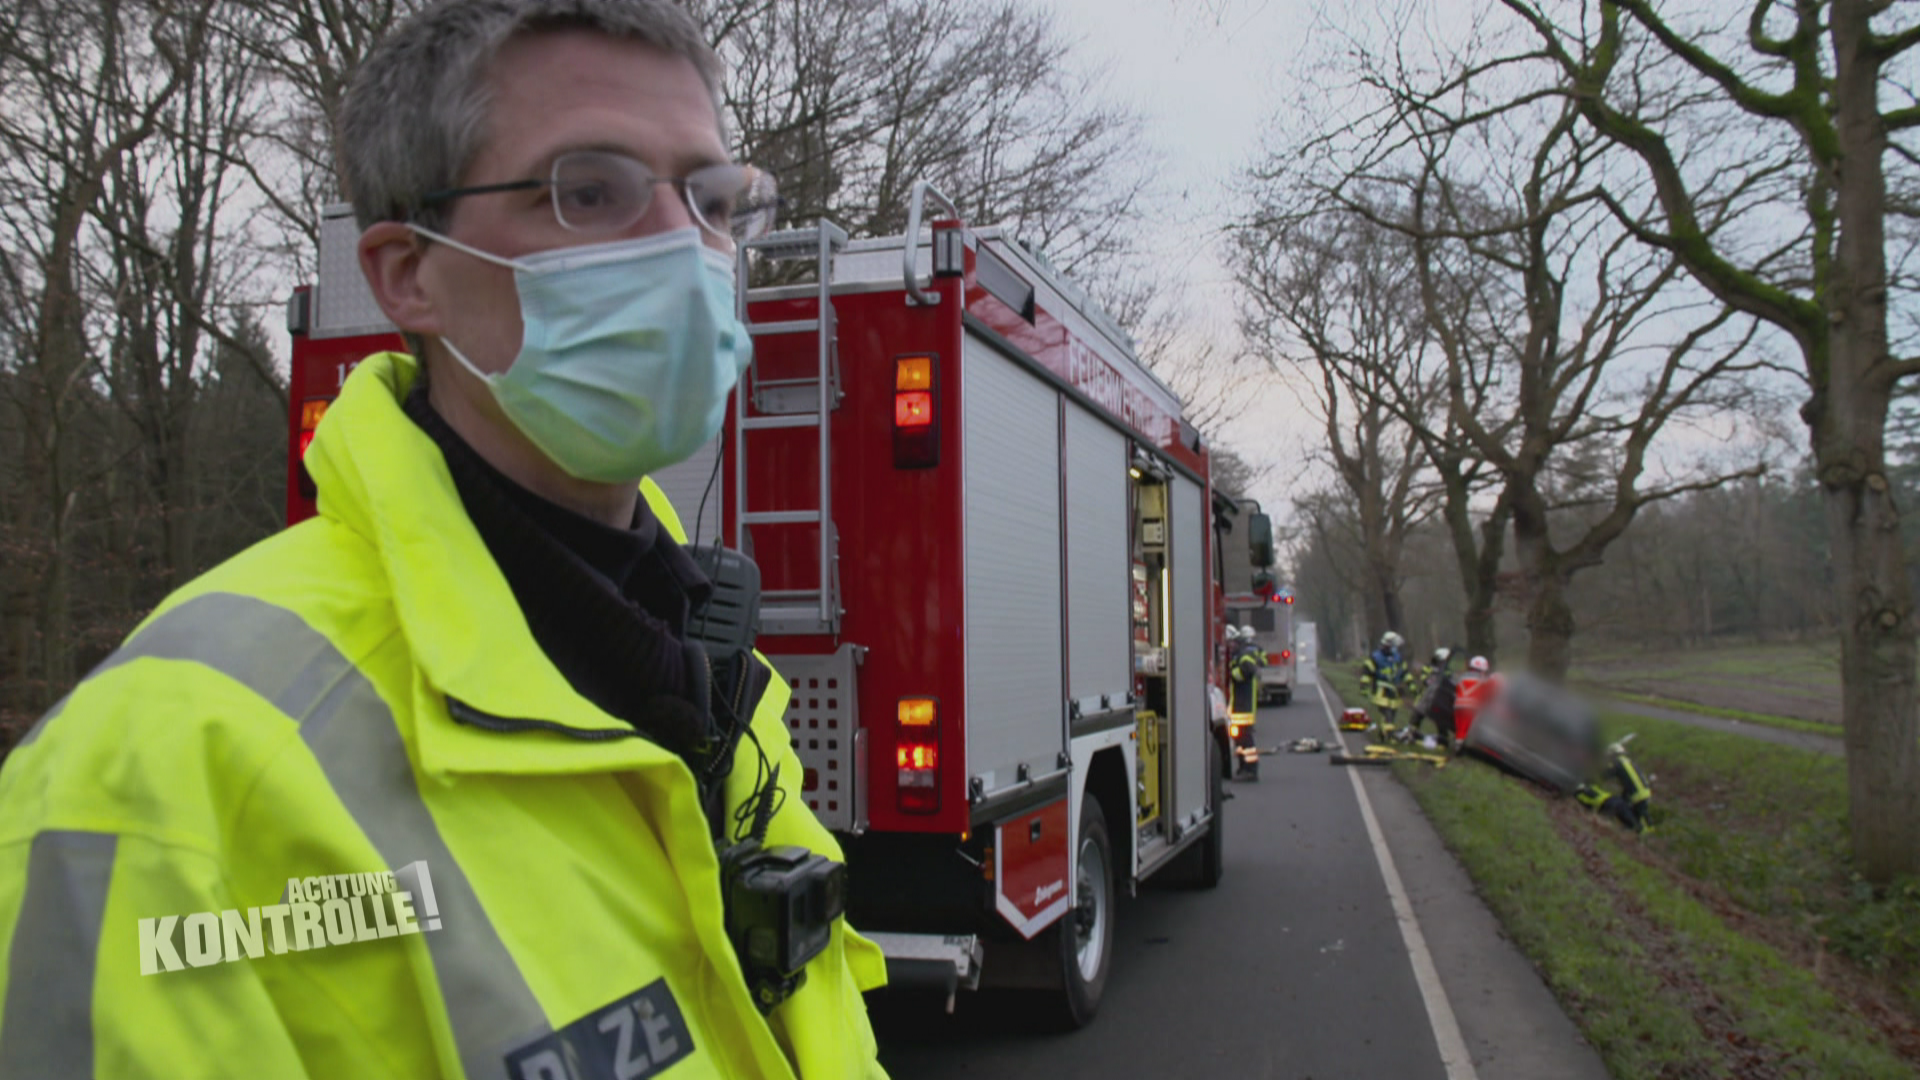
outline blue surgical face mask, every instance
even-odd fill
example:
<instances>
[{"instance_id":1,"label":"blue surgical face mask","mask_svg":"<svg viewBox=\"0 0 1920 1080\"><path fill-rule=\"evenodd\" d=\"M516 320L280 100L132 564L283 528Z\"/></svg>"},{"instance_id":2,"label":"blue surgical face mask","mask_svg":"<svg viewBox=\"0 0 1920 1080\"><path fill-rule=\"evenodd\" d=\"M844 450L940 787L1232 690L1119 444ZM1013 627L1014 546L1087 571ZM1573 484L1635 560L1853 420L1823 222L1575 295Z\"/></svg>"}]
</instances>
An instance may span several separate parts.
<instances>
[{"instance_id":1,"label":"blue surgical face mask","mask_svg":"<svg viewBox=\"0 0 1920 1080\"><path fill-rule=\"evenodd\" d=\"M567 474L591 482L628 483L687 458L721 429L728 395L751 359L751 338L736 316L733 260L703 244L697 227L636 239L541 252L509 261L414 225L415 232L514 271L523 322L523 341L513 364L503 373L483 374L451 340L441 339L455 359L486 384L508 419Z\"/></svg>"}]
</instances>

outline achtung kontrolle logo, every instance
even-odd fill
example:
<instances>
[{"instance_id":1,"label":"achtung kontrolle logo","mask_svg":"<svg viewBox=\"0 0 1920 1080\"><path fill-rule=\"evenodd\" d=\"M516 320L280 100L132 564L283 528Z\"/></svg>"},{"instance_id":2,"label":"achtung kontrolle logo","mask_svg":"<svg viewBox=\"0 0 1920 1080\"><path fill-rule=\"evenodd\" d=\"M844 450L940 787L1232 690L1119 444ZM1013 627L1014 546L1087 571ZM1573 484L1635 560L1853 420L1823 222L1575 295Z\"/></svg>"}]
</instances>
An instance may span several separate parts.
<instances>
[{"instance_id":1,"label":"achtung kontrolle logo","mask_svg":"<svg viewBox=\"0 0 1920 1080\"><path fill-rule=\"evenodd\" d=\"M440 930L441 922L427 863L418 861L397 870L289 879L283 902L257 907L139 919L141 974L149 975L273 955Z\"/></svg>"}]
</instances>

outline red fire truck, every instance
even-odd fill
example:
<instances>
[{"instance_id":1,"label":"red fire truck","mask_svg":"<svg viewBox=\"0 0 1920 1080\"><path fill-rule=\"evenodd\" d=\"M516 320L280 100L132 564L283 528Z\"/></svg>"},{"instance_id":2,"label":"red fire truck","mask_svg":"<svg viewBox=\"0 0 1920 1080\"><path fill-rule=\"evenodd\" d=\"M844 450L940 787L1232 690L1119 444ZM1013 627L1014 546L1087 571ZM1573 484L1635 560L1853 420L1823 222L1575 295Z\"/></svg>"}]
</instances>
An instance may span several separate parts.
<instances>
[{"instance_id":1,"label":"red fire truck","mask_svg":"<svg viewBox=\"0 0 1920 1080\"><path fill-rule=\"evenodd\" d=\"M741 252L741 309L756 346L722 434L688 461L655 475L698 544L719 540L756 560L763 576L758 645L793 686L788 718L810 808L842 838L851 873L850 920L888 953L893 981L955 990L996 985L1051 989L1068 1024L1092 1019L1110 968L1117 891L1169 870L1212 886L1223 873L1222 778L1231 759L1206 688L1220 683L1221 586L1214 551L1229 522L1212 508L1207 450L1173 394L1137 361L1127 337L1080 289L998 229L968 229L942 195L917 186L905 235L853 241L830 221L765 237ZM298 459L351 365L374 350L401 347L373 304L355 264L353 218L341 207L323 221L319 281L294 296L289 521L311 514L313 492ZM952 215L920 229L928 197ZM744 288L764 278L803 283Z\"/></svg>"}]
</instances>

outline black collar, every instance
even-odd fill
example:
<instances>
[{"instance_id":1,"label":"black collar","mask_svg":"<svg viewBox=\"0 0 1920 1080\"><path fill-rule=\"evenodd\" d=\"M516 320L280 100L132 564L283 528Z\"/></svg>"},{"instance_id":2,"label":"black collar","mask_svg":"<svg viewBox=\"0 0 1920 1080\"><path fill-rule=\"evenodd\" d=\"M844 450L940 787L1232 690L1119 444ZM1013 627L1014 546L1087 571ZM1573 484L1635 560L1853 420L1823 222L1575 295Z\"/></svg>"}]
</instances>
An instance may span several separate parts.
<instances>
[{"instance_id":1,"label":"black collar","mask_svg":"<svg viewBox=\"0 0 1920 1080\"><path fill-rule=\"evenodd\" d=\"M432 407L423 388L415 387L402 408L440 447L466 511L506 580L536 642L577 692L609 714L628 721L670 749L685 750L702 732L654 731L663 712L678 715L691 711L703 720L708 710L708 671L704 652L684 639L689 612L705 603L713 588L685 551L665 532L642 498L631 529L615 529L544 500L509 480L474 451ZM663 707L663 694L693 707Z\"/></svg>"}]
</instances>

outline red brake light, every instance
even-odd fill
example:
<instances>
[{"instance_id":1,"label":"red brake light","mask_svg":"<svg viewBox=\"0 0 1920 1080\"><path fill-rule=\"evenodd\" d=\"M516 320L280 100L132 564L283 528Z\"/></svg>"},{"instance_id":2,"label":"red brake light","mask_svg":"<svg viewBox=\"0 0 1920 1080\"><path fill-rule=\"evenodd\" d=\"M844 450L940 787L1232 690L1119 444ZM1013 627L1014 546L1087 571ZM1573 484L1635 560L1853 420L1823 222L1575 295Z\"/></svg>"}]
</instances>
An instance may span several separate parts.
<instances>
[{"instance_id":1,"label":"red brake light","mask_svg":"<svg viewBox=\"0 0 1920 1080\"><path fill-rule=\"evenodd\" d=\"M930 814L939 809L939 729L937 700L930 698L908 698L899 700L896 725L897 804L901 813Z\"/></svg>"},{"instance_id":2,"label":"red brake light","mask_svg":"<svg viewBox=\"0 0 1920 1080\"><path fill-rule=\"evenodd\" d=\"M933 424L932 399L931 393L926 391L896 392L896 405L895 422L897 428L918 428Z\"/></svg>"},{"instance_id":3,"label":"red brake light","mask_svg":"<svg viewBox=\"0 0 1920 1080\"><path fill-rule=\"evenodd\" d=\"M302 404L298 442L299 456L303 458L313 440L316 430L328 409L331 399L309 399Z\"/></svg>"},{"instance_id":4,"label":"red brake light","mask_svg":"<svg viewBox=\"0 0 1920 1080\"><path fill-rule=\"evenodd\" d=\"M1292 656L1291 650L1282 650L1281 657L1283 661L1291 660Z\"/></svg>"},{"instance_id":5,"label":"red brake light","mask_svg":"<svg viewBox=\"0 0 1920 1080\"><path fill-rule=\"evenodd\" d=\"M937 356L922 354L896 357L896 385L893 436L894 460L896 468L928 468L938 464L940 434L938 369Z\"/></svg>"}]
</instances>

